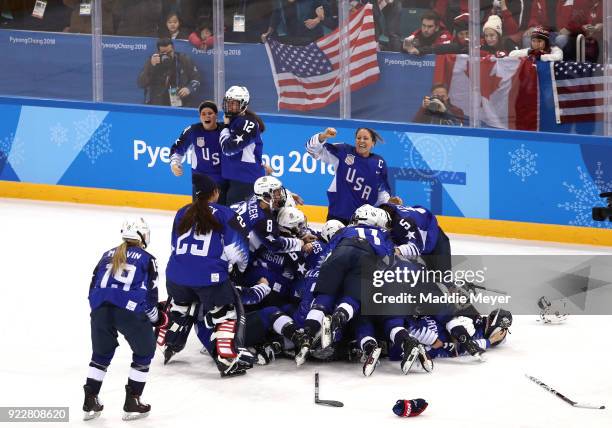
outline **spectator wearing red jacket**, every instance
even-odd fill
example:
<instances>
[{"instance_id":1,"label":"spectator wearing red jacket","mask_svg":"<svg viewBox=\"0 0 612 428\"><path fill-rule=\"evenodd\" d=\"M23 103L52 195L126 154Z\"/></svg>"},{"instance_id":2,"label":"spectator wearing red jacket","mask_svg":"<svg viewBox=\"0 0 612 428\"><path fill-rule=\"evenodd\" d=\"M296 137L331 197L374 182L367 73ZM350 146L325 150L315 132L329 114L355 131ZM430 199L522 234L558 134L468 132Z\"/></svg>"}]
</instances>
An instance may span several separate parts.
<instances>
[{"instance_id":1,"label":"spectator wearing red jacket","mask_svg":"<svg viewBox=\"0 0 612 428\"><path fill-rule=\"evenodd\" d=\"M439 45L419 48L419 52L422 54L469 54L469 13L464 13L454 18L453 22L454 36L452 40Z\"/></svg>"},{"instance_id":2,"label":"spectator wearing red jacket","mask_svg":"<svg viewBox=\"0 0 612 428\"><path fill-rule=\"evenodd\" d=\"M452 41L452 35L445 29L441 27L439 15L432 11L426 11L421 18L421 28L413 33L403 41L402 51L417 55L421 54L418 48L436 46Z\"/></svg>"},{"instance_id":3,"label":"spectator wearing red jacket","mask_svg":"<svg viewBox=\"0 0 612 428\"><path fill-rule=\"evenodd\" d=\"M599 55L600 47L603 41L603 0L557 0L556 15L556 26L558 30L558 35L555 42L559 47L563 48L567 45L569 40L580 34L584 34L587 39L587 60L595 62ZM571 48L573 52L573 45Z\"/></svg>"},{"instance_id":4,"label":"spectator wearing red jacket","mask_svg":"<svg viewBox=\"0 0 612 428\"><path fill-rule=\"evenodd\" d=\"M214 37L212 33L212 27L209 23L204 23L199 26L196 30L190 34L188 39L192 45L199 49L203 50L207 50L212 48L214 44Z\"/></svg>"}]
</instances>

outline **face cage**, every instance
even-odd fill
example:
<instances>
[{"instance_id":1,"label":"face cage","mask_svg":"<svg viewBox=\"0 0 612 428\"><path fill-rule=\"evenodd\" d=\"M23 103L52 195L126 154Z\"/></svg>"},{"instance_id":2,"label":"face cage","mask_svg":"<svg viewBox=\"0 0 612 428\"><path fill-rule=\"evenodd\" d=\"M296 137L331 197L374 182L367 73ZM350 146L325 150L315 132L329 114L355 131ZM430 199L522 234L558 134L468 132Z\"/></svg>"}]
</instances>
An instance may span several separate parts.
<instances>
[{"instance_id":1,"label":"face cage","mask_svg":"<svg viewBox=\"0 0 612 428\"><path fill-rule=\"evenodd\" d=\"M247 106L247 105L244 101L232 98L230 98L224 97L223 102L223 108L224 114L229 115L238 115L245 111ZM231 101L235 101L238 102L239 106L239 111L237 112L230 112L229 109L229 105Z\"/></svg>"}]
</instances>

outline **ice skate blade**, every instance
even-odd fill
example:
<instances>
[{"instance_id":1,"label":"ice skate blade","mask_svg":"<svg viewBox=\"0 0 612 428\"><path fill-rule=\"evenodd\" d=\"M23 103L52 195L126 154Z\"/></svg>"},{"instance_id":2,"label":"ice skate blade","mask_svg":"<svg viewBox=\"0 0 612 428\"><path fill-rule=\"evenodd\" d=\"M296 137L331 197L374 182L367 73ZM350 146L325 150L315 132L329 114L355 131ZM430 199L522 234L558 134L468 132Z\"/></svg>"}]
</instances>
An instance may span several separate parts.
<instances>
[{"instance_id":1,"label":"ice skate blade","mask_svg":"<svg viewBox=\"0 0 612 428\"><path fill-rule=\"evenodd\" d=\"M94 412L92 411L90 412L84 412L83 419L85 421L91 420L95 419L99 417L101 413L101 411Z\"/></svg>"},{"instance_id":2,"label":"ice skate blade","mask_svg":"<svg viewBox=\"0 0 612 428\"><path fill-rule=\"evenodd\" d=\"M126 421L139 419L144 418L148 416L150 412L138 413L140 412L124 412L123 417L122 415L122 420Z\"/></svg>"}]
</instances>

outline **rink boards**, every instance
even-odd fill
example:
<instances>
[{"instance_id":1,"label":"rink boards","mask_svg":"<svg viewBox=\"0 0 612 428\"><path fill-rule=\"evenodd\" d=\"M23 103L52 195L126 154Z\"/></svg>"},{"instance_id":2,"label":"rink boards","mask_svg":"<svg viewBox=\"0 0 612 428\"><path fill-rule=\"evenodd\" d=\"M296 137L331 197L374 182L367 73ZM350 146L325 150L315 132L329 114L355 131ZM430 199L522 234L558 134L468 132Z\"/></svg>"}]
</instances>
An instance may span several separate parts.
<instances>
[{"instance_id":1,"label":"rink boards","mask_svg":"<svg viewBox=\"0 0 612 428\"><path fill-rule=\"evenodd\" d=\"M602 245L612 245L611 223L598 223L591 220L591 207L604 205L597 193L612 189L612 138L597 137L360 121L263 115L267 130L263 135L265 159L288 188L302 196L307 204L305 211L311 221L325 220L326 191L333 179L333 169L306 154L305 143L310 136L330 126L338 129L337 142L353 143L355 129L362 126L374 128L385 140L374 149L388 162L390 186L406 203L425 206L440 215L443 227L451 232ZM174 209L189 201L191 187L189 174L179 178L172 175L169 166L169 148L185 127L197 121L197 110L9 98L0 98L0 196L68 201L165 209Z\"/></svg>"}]
</instances>

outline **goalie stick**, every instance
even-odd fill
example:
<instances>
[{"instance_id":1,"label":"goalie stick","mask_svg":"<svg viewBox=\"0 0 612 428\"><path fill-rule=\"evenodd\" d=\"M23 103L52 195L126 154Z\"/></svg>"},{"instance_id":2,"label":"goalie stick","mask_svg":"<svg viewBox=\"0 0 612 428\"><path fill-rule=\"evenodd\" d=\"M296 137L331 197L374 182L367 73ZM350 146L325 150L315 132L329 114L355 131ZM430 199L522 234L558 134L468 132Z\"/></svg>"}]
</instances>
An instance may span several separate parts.
<instances>
[{"instance_id":1,"label":"goalie stick","mask_svg":"<svg viewBox=\"0 0 612 428\"><path fill-rule=\"evenodd\" d=\"M342 402L333 400L320 400L319 397L319 373L315 371L315 404L326 405L326 406L337 407L343 407L344 405Z\"/></svg>"},{"instance_id":2,"label":"goalie stick","mask_svg":"<svg viewBox=\"0 0 612 428\"><path fill-rule=\"evenodd\" d=\"M605 409L605 406L603 405L600 406L587 403L579 403L572 400L567 397L544 383L538 379L532 376L525 374L526 377L546 390L550 392L564 401L574 407L592 409Z\"/></svg>"}]
</instances>

